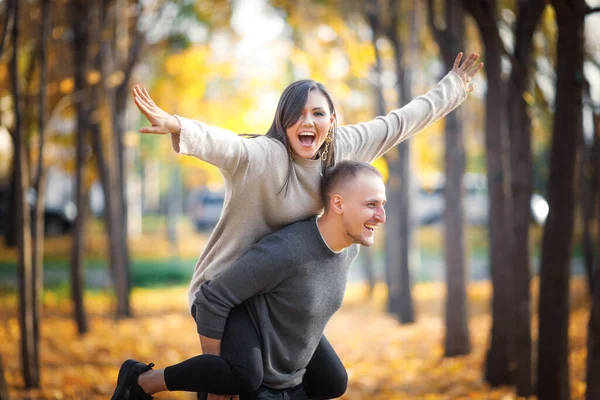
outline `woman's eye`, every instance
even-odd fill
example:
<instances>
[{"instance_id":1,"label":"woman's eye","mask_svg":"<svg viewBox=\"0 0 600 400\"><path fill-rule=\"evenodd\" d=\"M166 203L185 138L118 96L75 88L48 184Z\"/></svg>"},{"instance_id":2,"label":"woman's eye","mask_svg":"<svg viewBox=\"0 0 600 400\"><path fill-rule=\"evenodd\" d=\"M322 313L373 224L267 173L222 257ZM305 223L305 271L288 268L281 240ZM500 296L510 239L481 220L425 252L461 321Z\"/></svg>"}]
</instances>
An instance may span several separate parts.
<instances>
[{"instance_id":1,"label":"woman's eye","mask_svg":"<svg viewBox=\"0 0 600 400\"><path fill-rule=\"evenodd\" d=\"M323 112L322 112L316 112L315 115L320 117L325 115L324 114Z\"/></svg>"}]
</instances>

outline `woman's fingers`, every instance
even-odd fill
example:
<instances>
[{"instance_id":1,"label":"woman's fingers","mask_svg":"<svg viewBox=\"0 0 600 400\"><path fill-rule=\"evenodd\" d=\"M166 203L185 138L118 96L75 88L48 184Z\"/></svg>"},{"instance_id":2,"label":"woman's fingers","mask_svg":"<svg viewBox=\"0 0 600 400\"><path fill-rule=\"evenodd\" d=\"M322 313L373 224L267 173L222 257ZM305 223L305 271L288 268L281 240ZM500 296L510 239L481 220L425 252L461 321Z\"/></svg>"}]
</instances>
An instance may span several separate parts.
<instances>
[{"instance_id":1,"label":"woman's fingers","mask_svg":"<svg viewBox=\"0 0 600 400\"><path fill-rule=\"evenodd\" d=\"M462 52L459 52L455 60L453 67L453 69L458 69L460 65L460 62L462 58L463 54Z\"/></svg>"},{"instance_id":2,"label":"woman's fingers","mask_svg":"<svg viewBox=\"0 0 600 400\"><path fill-rule=\"evenodd\" d=\"M136 96L134 96L134 102L140 111L152 122L151 118L153 117L153 113L152 112L146 103L140 98Z\"/></svg>"},{"instance_id":3,"label":"woman's fingers","mask_svg":"<svg viewBox=\"0 0 600 400\"><path fill-rule=\"evenodd\" d=\"M482 63L484 62L480 62L476 67L469 72L469 77L471 78L475 76L482 68L484 64Z\"/></svg>"},{"instance_id":4,"label":"woman's fingers","mask_svg":"<svg viewBox=\"0 0 600 400\"><path fill-rule=\"evenodd\" d=\"M461 69L463 72L467 72L472 66L476 61L478 59L479 55L475 53L471 53L469 57L465 60L461 67Z\"/></svg>"},{"instance_id":5,"label":"woman's fingers","mask_svg":"<svg viewBox=\"0 0 600 400\"><path fill-rule=\"evenodd\" d=\"M165 132L160 128L156 126L151 126L153 127L143 127L138 130L142 133L155 134L164 134Z\"/></svg>"}]
</instances>

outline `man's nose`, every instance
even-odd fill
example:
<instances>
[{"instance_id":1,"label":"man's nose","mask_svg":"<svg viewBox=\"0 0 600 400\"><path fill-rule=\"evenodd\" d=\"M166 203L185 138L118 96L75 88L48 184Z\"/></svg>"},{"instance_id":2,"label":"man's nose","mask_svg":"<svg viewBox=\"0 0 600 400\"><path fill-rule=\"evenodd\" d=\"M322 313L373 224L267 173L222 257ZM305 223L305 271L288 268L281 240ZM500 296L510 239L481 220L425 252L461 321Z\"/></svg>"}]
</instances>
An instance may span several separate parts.
<instances>
[{"instance_id":1,"label":"man's nose","mask_svg":"<svg viewBox=\"0 0 600 400\"><path fill-rule=\"evenodd\" d=\"M378 222L381 223L385 223L386 219L386 215L385 210L383 207L380 207L377 212L375 216Z\"/></svg>"}]
</instances>

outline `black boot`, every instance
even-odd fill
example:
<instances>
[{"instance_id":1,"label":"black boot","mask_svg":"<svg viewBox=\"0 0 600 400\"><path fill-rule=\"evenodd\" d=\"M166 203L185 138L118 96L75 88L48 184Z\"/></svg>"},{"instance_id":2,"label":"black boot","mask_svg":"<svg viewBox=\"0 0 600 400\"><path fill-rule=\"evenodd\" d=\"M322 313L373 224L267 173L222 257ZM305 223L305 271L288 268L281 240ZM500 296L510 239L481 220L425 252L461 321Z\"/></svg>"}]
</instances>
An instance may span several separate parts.
<instances>
[{"instance_id":1,"label":"black boot","mask_svg":"<svg viewBox=\"0 0 600 400\"><path fill-rule=\"evenodd\" d=\"M119 371L116 389L111 399L112 400L152 400L153 397L145 393L143 389L138 384L138 378L141 373L151 370L154 365L151 363L147 365L132 359L129 359L123 363Z\"/></svg>"}]
</instances>

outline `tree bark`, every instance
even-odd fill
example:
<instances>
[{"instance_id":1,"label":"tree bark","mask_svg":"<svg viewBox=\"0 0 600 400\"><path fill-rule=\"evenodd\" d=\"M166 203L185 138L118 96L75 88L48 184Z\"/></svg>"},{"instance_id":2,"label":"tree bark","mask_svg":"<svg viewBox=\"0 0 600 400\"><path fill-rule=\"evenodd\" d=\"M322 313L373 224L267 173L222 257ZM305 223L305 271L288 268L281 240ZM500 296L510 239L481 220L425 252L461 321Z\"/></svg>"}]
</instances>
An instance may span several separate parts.
<instances>
[{"instance_id":1,"label":"tree bark","mask_svg":"<svg viewBox=\"0 0 600 400\"><path fill-rule=\"evenodd\" d=\"M406 140L397 146L397 157L387 157L389 172L398 183L390 194L397 217L397 222L394 228L397 233L390 238L389 246L398 248L397 266L393 264L389 266L398 270L398 284L400 288L398 295L398 301L399 309L397 314L401 323L406 324L415 322L415 314L411 291L411 283L409 265L409 255L412 241L411 212L411 189L412 191L410 168L411 152L410 141ZM387 30L387 35L392 44L394 54L397 85L396 89L399 108L410 102L412 98L411 82L412 78L411 69L404 60L407 48L411 47L416 51L416 9L418 2L408 2L404 14L408 22L409 37L403 38L399 29L402 23L399 17L401 4L396 0L390 4L391 21ZM390 257L389 263L394 259Z\"/></svg>"},{"instance_id":2,"label":"tree bark","mask_svg":"<svg viewBox=\"0 0 600 400\"><path fill-rule=\"evenodd\" d=\"M19 313L21 340L21 358L24 382L26 388L39 387L39 368L35 361L33 314L33 292L32 277L30 209L26 196L29 185L28 179L29 175L26 159L25 134L22 124L22 108L20 88L18 77L19 53L19 46L18 39L20 34L19 13L19 1L11 2L13 19L12 36L13 53L9 67L12 84L12 92L14 111L14 165L16 176L16 182L15 189L17 197L17 238L19 277Z\"/></svg>"},{"instance_id":3,"label":"tree bark","mask_svg":"<svg viewBox=\"0 0 600 400\"><path fill-rule=\"evenodd\" d=\"M558 28L557 55L556 110L554 116L548 192L550 209L543 236L542 245L540 280L539 321L538 395L540 400L549 399L565 400L570 398L568 351L569 307L569 284L575 196L575 165L577 138L581 134L582 126L583 54L583 23L585 8L585 1L552 0L555 9Z\"/></svg>"},{"instance_id":4,"label":"tree bark","mask_svg":"<svg viewBox=\"0 0 600 400\"><path fill-rule=\"evenodd\" d=\"M89 20L87 2L82 0L71 0L71 13L73 28L73 45L75 72L74 81L75 85L76 131L76 193L75 198L77 209L73 239L73 244L71 268L71 275L72 295L74 306L74 316L79 334L85 334L88 330L88 323L84 303L84 262L85 226L87 202L87 193L84 172L86 157L87 139L89 127L89 107L85 99L86 79L88 55L88 24Z\"/></svg>"},{"instance_id":5,"label":"tree bark","mask_svg":"<svg viewBox=\"0 0 600 400\"><path fill-rule=\"evenodd\" d=\"M12 16L13 8L11 4L15 0L7 0L5 8L4 19L2 27L2 31L0 35L0 56L2 55L4 48L5 41L7 37L7 34L10 30L10 24L12 20Z\"/></svg>"},{"instance_id":6,"label":"tree bark","mask_svg":"<svg viewBox=\"0 0 600 400\"><path fill-rule=\"evenodd\" d=\"M488 230L489 234L491 271L493 292L492 299L492 328L490 338L490 346L487 353L484 378L492 387L513 384L513 379L510 364L512 356L514 309L514 279L508 256L510 249L506 240L507 234L507 222L510 218L507 190L508 174L506 99L505 84L502 78L501 69L502 44L497 27L497 8L496 1L462 0L465 7L473 16L478 26L485 48L484 55L488 86L486 98L485 139L487 163L488 196L490 205Z\"/></svg>"},{"instance_id":7,"label":"tree bark","mask_svg":"<svg viewBox=\"0 0 600 400\"><path fill-rule=\"evenodd\" d=\"M119 203L114 209L118 211L119 219L117 223L120 242L120 253L119 258L123 261L116 267L117 281L117 318L123 318L132 316L129 295L131 284L130 269L131 264L128 243L127 173L125 164L123 138L125 131L125 115L129 84L133 69L137 63L142 50L143 36L137 29L137 22L141 14L141 5L138 1L133 27L135 27L131 46L123 56L119 57L116 39L112 51L106 45L105 50L106 63L110 65L107 69L119 68L123 71L124 77L120 84L114 89L107 89L113 125L113 146L116 157L113 177L117 182L119 189L117 199ZM123 14L123 10L116 9L117 19ZM124 65L119 65L119 59L124 59Z\"/></svg>"},{"instance_id":8,"label":"tree bark","mask_svg":"<svg viewBox=\"0 0 600 400\"><path fill-rule=\"evenodd\" d=\"M395 315L401 323L414 323L414 312L410 290L410 281L408 271L408 237L402 237L403 227L408 229L407 219L402 217L404 212L408 217L408 210L402 210L402 205L409 206L402 196L409 194L408 179L402 175L402 165L409 162L409 155L406 147L401 145L385 154L390 176L387 188L387 194L390 201L386 207L386 263L385 267L388 290L387 312ZM374 69L375 81L374 88L377 106L376 111L377 115L385 115L387 109L384 98L383 89L381 82L382 66L381 57L376 44L377 39L383 32L379 6L376 0L372 0L366 3L365 14L372 31L372 44L375 52L376 60ZM390 5L393 15L387 35L393 43L396 60L396 70L397 76L402 71L401 54L399 39L396 32L397 16L399 4L394 2ZM398 81L398 85L402 88L402 82Z\"/></svg>"},{"instance_id":9,"label":"tree bark","mask_svg":"<svg viewBox=\"0 0 600 400\"><path fill-rule=\"evenodd\" d=\"M42 19L40 33L40 87L38 103L38 131L39 138L38 151L39 155L34 187L37 194L36 198L35 215L32 238L33 242L33 303L34 343L35 363L39 367L41 358L39 346L40 340L40 331L43 291L43 269L44 247L44 213L46 186L46 169L44 165L45 128L46 124L47 68L47 44L50 31L50 0L41 0L41 15Z\"/></svg>"},{"instance_id":10,"label":"tree bark","mask_svg":"<svg viewBox=\"0 0 600 400\"><path fill-rule=\"evenodd\" d=\"M597 378L600 374L600 289L600 255L595 258L595 265L593 271L593 279L590 283L591 291L591 309L588 327L588 346L586 370L586 399L589 400L600 398L600 382ZM600 113L594 116L594 143L592 161L593 159L594 177L596 185L600 177ZM600 227L600 202L595 202L596 208L596 224ZM600 233L596 238L596 244L598 249L600 249Z\"/></svg>"},{"instance_id":11,"label":"tree bark","mask_svg":"<svg viewBox=\"0 0 600 400\"><path fill-rule=\"evenodd\" d=\"M122 310L129 310L129 289L123 250L122 233L123 228L122 221L122 214L120 210L121 193L120 182L116 177L117 171L116 156L107 157L104 148L101 135L100 105L104 78L101 81L91 87L91 104L95 110L94 117L91 122L91 137L103 190L104 200L104 217L109 253L109 268L114 283L117 302L115 313L117 319L129 315ZM98 48L103 49L93 56L95 69L102 72L102 76L106 77L109 72L105 65L106 49L109 29L106 24L108 7L107 1L96 1L96 16L94 25L100 34L96 35L99 39Z\"/></svg>"},{"instance_id":12,"label":"tree bark","mask_svg":"<svg viewBox=\"0 0 600 400\"><path fill-rule=\"evenodd\" d=\"M4 364L1 353L0 355L0 400L9 400L9 396L8 385L5 378L4 371Z\"/></svg>"},{"instance_id":13,"label":"tree bark","mask_svg":"<svg viewBox=\"0 0 600 400\"><path fill-rule=\"evenodd\" d=\"M600 156L600 139L597 133L600 128L600 114L595 113L594 105L592 104L593 135L592 141L589 145L585 143L584 132L579 138L578 145L578 151L581 155L578 159L578 165L577 169L579 176L579 189L578 193L579 203L583 227L583 237L582 241L584 264L590 296L593 294L594 284L594 279L595 251L593 229L595 218L595 206L598 201L598 194L600 175L597 167ZM592 101L590 90L589 82L585 81L585 94L589 101Z\"/></svg>"},{"instance_id":14,"label":"tree bark","mask_svg":"<svg viewBox=\"0 0 600 400\"><path fill-rule=\"evenodd\" d=\"M510 138L511 202L513 214L510 223L511 256L510 260L514 275L515 313L514 326L515 335L514 352L514 377L518 396L527 397L533 394L532 378L530 276L529 247L530 202L532 190L531 120L528 113L528 106L524 99L530 83L532 41L535 30L546 4L544 0L520 1L518 3L518 15L516 24L514 52L511 74L508 83L507 116Z\"/></svg>"},{"instance_id":15,"label":"tree bark","mask_svg":"<svg viewBox=\"0 0 600 400\"><path fill-rule=\"evenodd\" d=\"M454 111L446 117L445 140L445 178L444 244L446 267L447 298L445 312L445 357L451 357L470 353L470 344L467 305L467 268L465 260L464 229L464 213L463 202L464 194L463 181L465 166L465 155L462 118L462 113L460 109ZM445 30L439 30L434 23L434 17L433 1L429 0L429 23L439 46L446 72L452 69L455 56L464 48L464 22L465 16L463 6L460 0L445 0Z\"/></svg>"}]
</instances>

